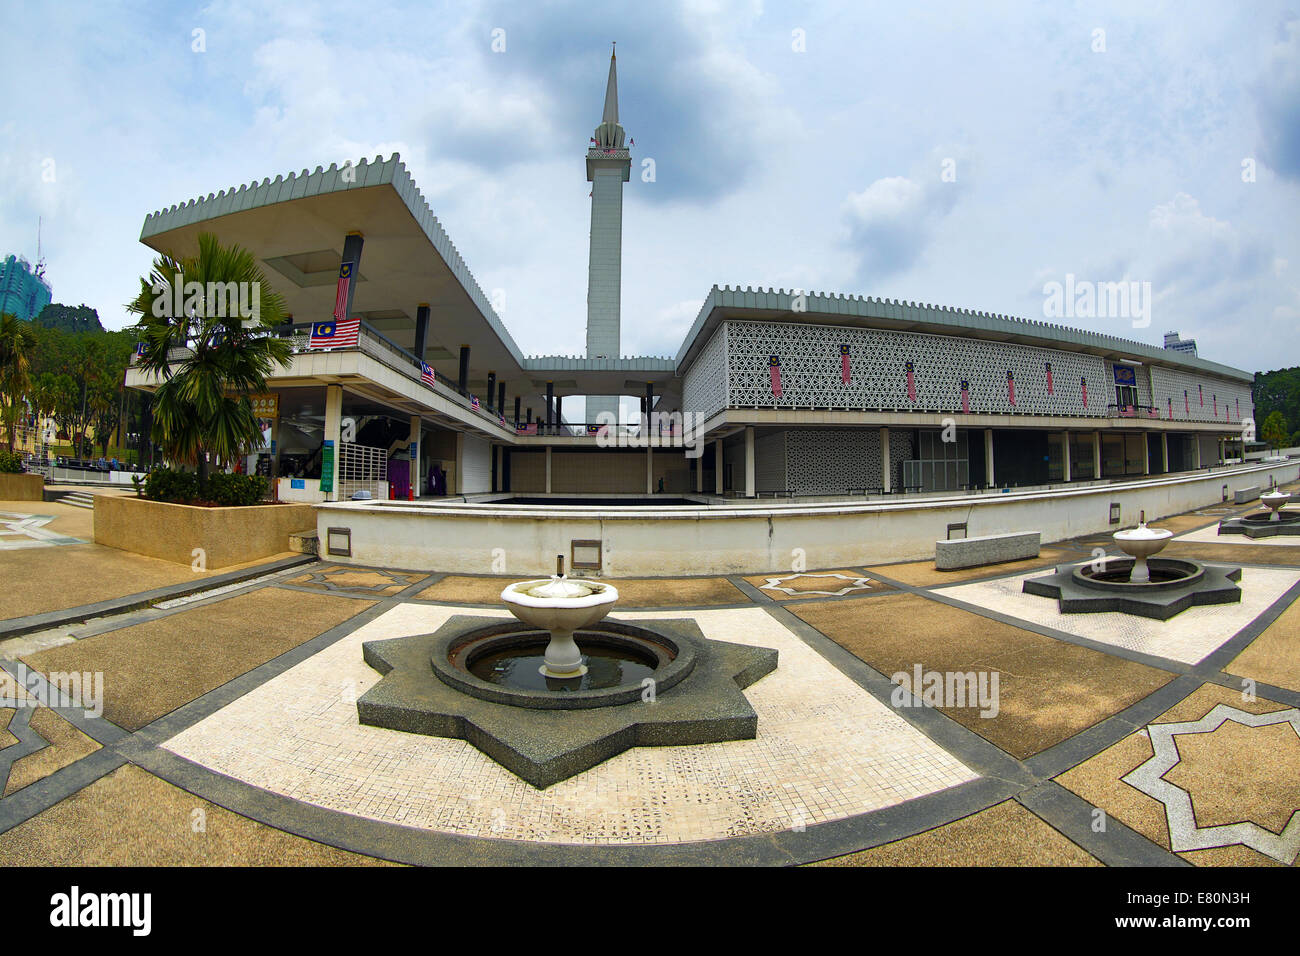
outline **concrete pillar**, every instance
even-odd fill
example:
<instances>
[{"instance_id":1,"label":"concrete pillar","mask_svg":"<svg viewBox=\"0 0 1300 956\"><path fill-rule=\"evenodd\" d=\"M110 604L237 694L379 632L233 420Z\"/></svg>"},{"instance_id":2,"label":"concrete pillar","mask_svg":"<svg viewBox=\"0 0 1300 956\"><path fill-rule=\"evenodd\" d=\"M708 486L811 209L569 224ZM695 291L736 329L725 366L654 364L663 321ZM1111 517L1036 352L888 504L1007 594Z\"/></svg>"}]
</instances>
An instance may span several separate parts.
<instances>
[{"instance_id":1,"label":"concrete pillar","mask_svg":"<svg viewBox=\"0 0 1300 956\"><path fill-rule=\"evenodd\" d=\"M1145 431L1142 432L1143 466L1143 475L1150 475L1150 458L1149 433Z\"/></svg>"},{"instance_id":2,"label":"concrete pillar","mask_svg":"<svg viewBox=\"0 0 1300 956\"><path fill-rule=\"evenodd\" d=\"M890 493L892 489L890 459L890 436L888 427L881 427L880 432L881 460L881 485L884 493Z\"/></svg>"},{"instance_id":3,"label":"concrete pillar","mask_svg":"<svg viewBox=\"0 0 1300 956\"><path fill-rule=\"evenodd\" d=\"M1168 433L1161 431L1161 449L1162 473L1169 474Z\"/></svg>"},{"instance_id":4,"label":"concrete pillar","mask_svg":"<svg viewBox=\"0 0 1300 956\"><path fill-rule=\"evenodd\" d=\"M563 421L562 408L562 404L563 396L556 396L554 402L555 409L554 418L554 423L557 427L562 426Z\"/></svg>"},{"instance_id":5,"label":"concrete pillar","mask_svg":"<svg viewBox=\"0 0 1300 956\"><path fill-rule=\"evenodd\" d=\"M342 385L326 385L325 422L323 440L331 445L333 449L332 461L329 465L330 473L326 477L325 470L325 453L322 454L322 478L328 477L331 488L326 494L327 501L338 501L338 465L340 445L342 410Z\"/></svg>"},{"instance_id":6,"label":"concrete pillar","mask_svg":"<svg viewBox=\"0 0 1300 956\"><path fill-rule=\"evenodd\" d=\"M1068 483L1071 479L1071 463L1070 434L1068 430L1062 433L1063 461L1063 480Z\"/></svg>"},{"instance_id":7,"label":"concrete pillar","mask_svg":"<svg viewBox=\"0 0 1300 956\"><path fill-rule=\"evenodd\" d=\"M430 306L426 303L418 303L415 328L414 353L419 360L424 361L424 357L427 346L427 337L430 312Z\"/></svg>"},{"instance_id":8,"label":"concrete pillar","mask_svg":"<svg viewBox=\"0 0 1300 956\"><path fill-rule=\"evenodd\" d=\"M545 452L545 493L550 494L552 490L552 448L548 445Z\"/></svg>"},{"instance_id":9,"label":"concrete pillar","mask_svg":"<svg viewBox=\"0 0 1300 956\"><path fill-rule=\"evenodd\" d=\"M1093 431L1093 475L1094 479L1100 479L1102 475L1101 436L1100 431Z\"/></svg>"},{"instance_id":10,"label":"concrete pillar","mask_svg":"<svg viewBox=\"0 0 1300 956\"><path fill-rule=\"evenodd\" d=\"M484 404L489 411L495 409L496 389L496 375L495 371L489 371L487 377L486 394Z\"/></svg>"},{"instance_id":11,"label":"concrete pillar","mask_svg":"<svg viewBox=\"0 0 1300 956\"><path fill-rule=\"evenodd\" d=\"M469 364L470 350L469 346L461 345L459 351L458 390L463 394L467 394Z\"/></svg>"},{"instance_id":12,"label":"concrete pillar","mask_svg":"<svg viewBox=\"0 0 1300 956\"><path fill-rule=\"evenodd\" d=\"M653 446L647 443L646 470L646 488L647 494L653 494L655 491L653 480Z\"/></svg>"},{"instance_id":13,"label":"concrete pillar","mask_svg":"<svg viewBox=\"0 0 1300 956\"><path fill-rule=\"evenodd\" d=\"M410 465L410 478L413 497L419 498L421 493L420 454L421 430L421 416L410 416L408 435L412 442L408 450Z\"/></svg>"},{"instance_id":14,"label":"concrete pillar","mask_svg":"<svg viewBox=\"0 0 1300 956\"><path fill-rule=\"evenodd\" d=\"M1194 462L1196 470L1203 468L1202 461L1201 444L1199 434L1193 434L1194 450Z\"/></svg>"},{"instance_id":15,"label":"concrete pillar","mask_svg":"<svg viewBox=\"0 0 1300 956\"><path fill-rule=\"evenodd\" d=\"M715 440L714 445L715 469L715 494L721 496L724 491L724 461L723 440L719 438Z\"/></svg>"},{"instance_id":16,"label":"concrete pillar","mask_svg":"<svg viewBox=\"0 0 1300 956\"><path fill-rule=\"evenodd\" d=\"M546 386L546 417L545 424L549 428L553 423L554 382L547 381Z\"/></svg>"},{"instance_id":17,"label":"concrete pillar","mask_svg":"<svg viewBox=\"0 0 1300 956\"><path fill-rule=\"evenodd\" d=\"M992 429L985 429L984 434L985 456L985 484L990 488L996 485L995 478L993 433Z\"/></svg>"},{"instance_id":18,"label":"concrete pillar","mask_svg":"<svg viewBox=\"0 0 1300 956\"><path fill-rule=\"evenodd\" d=\"M495 491L504 491L503 454L503 446L498 444L494 446L494 455L495 463L493 489Z\"/></svg>"},{"instance_id":19,"label":"concrete pillar","mask_svg":"<svg viewBox=\"0 0 1300 956\"><path fill-rule=\"evenodd\" d=\"M355 231L347 234L345 238L341 264L340 278L346 273L350 278L346 299L345 318L353 318L353 304L355 293L358 283L357 279L364 241L362 233Z\"/></svg>"},{"instance_id":20,"label":"concrete pillar","mask_svg":"<svg viewBox=\"0 0 1300 956\"><path fill-rule=\"evenodd\" d=\"M521 398L517 395L514 401L514 421L516 425L519 424L521 412Z\"/></svg>"},{"instance_id":21,"label":"concrete pillar","mask_svg":"<svg viewBox=\"0 0 1300 956\"><path fill-rule=\"evenodd\" d=\"M644 407L645 413L647 417L647 435L649 432L649 417L653 411L653 383L647 382L645 390Z\"/></svg>"},{"instance_id":22,"label":"concrete pillar","mask_svg":"<svg viewBox=\"0 0 1300 956\"><path fill-rule=\"evenodd\" d=\"M506 407L506 386L504 381L498 382L498 392L496 408L499 414L504 416Z\"/></svg>"},{"instance_id":23,"label":"concrete pillar","mask_svg":"<svg viewBox=\"0 0 1300 956\"><path fill-rule=\"evenodd\" d=\"M454 488L448 489L451 494L464 494L464 486L465 456L464 452L465 436L464 432L456 432L455 445L455 477Z\"/></svg>"},{"instance_id":24,"label":"concrete pillar","mask_svg":"<svg viewBox=\"0 0 1300 956\"><path fill-rule=\"evenodd\" d=\"M704 459L702 453L700 456L694 459L695 469L695 491L698 493L703 493L703 467ZM688 463L692 460L687 458Z\"/></svg>"},{"instance_id":25,"label":"concrete pillar","mask_svg":"<svg viewBox=\"0 0 1300 956\"><path fill-rule=\"evenodd\" d=\"M755 477L755 434L753 426L746 426L745 431L745 497L752 498L756 496Z\"/></svg>"}]
</instances>

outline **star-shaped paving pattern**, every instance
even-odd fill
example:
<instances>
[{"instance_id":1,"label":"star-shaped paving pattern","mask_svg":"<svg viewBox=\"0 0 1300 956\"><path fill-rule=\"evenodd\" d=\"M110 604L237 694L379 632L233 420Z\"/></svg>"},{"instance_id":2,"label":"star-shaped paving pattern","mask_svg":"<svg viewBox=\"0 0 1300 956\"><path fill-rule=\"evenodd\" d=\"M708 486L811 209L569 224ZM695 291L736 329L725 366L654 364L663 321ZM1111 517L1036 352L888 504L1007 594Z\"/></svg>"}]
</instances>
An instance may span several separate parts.
<instances>
[{"instance_id":1,"label":"star-shaped paving pattern","mask_svg":"<svg viewBox=\"0 0 1300 956\"><path fill-rule=\"evenodd\" d=\"M1182 759L1175 737L1181 735L1214 734L1227 720L1247 728L1264 728L1285 723L1300 738L1300 711L1295 708L1259 715L1248 713L1225 704L1218 704L1199 720L1165 724L1152 724L1146 728L1155 754L1124 777L1123 781L1165 805L1171 848L1177 852L1243 844L1281 863L1290 865L1300 853L1300 808L1279 806L1282 814L1264 811L1275 827L1285 816L1286 822L1279 832L1274 832L1251 820L1202 827L1198 825L1191 794L1171 781L1191 782L1195 771L1171 774ZM1280 761L1237 761L1233 765L1242 777L1254 777L1271 769L1274 773L1290 773ZM1270 779L1265 785L1272 792L1285 793L1285 785L1279 791ZM1269 740L1259 746L1276 746L1277 740ZM1189 749L1189 763L1197 758ZM1251 779L1243 781L1249 787ZM1222 808L1215 808L1220 816Z\"/></svg>"},{"instance_id":2,"label":"star-shaped paving pattern","mask_svg":"<svg viewBox=\"0 0 1300 956\"><path fill-rule=\"evenodd\" d=\"M482 700L449 686L435 675L430 661L460 635L484 626L484 618L456 615L434 633L363 644L366 662L386 676L357 701L360 723L394 730L465 740L540 790L584 771L634 746L673 746L755 738L758 718L742 690L777 668L777 650L705 639L693 620L654 620L653 629L665 632L675 643L693 643L697 662L688 676L653 700L578 710L543 710Z\"/></svg>"},{"instance_id":3,"label":"star-shaped paving pattern","mask_svg":"<svg viewBox=\"0 0 1300 956\"><path fill-rule=\"evenodd\" d=\"M380 569L341 567L332 567L297 578L292 583L309 587L316 587L328 591L344 591L392 594L416 582L411 576Z\"/></svg>"},{"instance_id":4,"label":"star-shaped paving pattern","mask_svg":"<svg viewBox=\"0 0 1300 956\"><path fill-rule=\"evenodd\" d=\"M770 577L765 584L761 585L761 589L781 592L791 596L813 595L832 596L841 596L857 590L871 589L872 585L868 578L856 577L836 572L827 572L817 573L800 572L781 577ZM837 590L816 590L810 587L786 586L787 584L799 582L811 579L837 579L848 583Z\"/></svg>"}]
</instances>

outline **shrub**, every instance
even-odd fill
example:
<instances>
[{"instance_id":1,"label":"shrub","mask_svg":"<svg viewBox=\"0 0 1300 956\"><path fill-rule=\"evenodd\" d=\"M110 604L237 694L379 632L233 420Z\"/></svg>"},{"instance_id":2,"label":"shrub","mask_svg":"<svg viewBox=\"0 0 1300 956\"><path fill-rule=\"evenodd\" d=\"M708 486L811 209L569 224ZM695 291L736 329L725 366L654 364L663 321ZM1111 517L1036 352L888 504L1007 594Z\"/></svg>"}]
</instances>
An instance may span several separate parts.
<instances>
[{"instance_id":1,"label":"shrub","mask_svg":"<svg viewBox=\"0 0 1300 956\"><path fill-rule=\"evenodd\" d=\"M24 471L23 461L19 454L5 450L0 450L0 473L20 473Z\"/></svg>"},{"instance_id":2,"label":"shrub","mask_svg":"<svg viewBox=\"0 0 1300 956\"><path fill-rule=\"evenodd\" d=\"M156 468L149 472L144 481L144 496L152 500L177 503L190 503L200 496L197 474L165 468Z\"/></svg>"},{"instance_id":3,"label":"shrub","mask_svg":"<svg viewBox=\"0 0 1300 956\"><path fill-rule=\"evenodd\" d=\"M246 506L259 504L268 491L268 481L265 477L254 475L227 474L218 472L210 474L204 496L219 505L234 506Z\"/></svg>"}]
</instances>

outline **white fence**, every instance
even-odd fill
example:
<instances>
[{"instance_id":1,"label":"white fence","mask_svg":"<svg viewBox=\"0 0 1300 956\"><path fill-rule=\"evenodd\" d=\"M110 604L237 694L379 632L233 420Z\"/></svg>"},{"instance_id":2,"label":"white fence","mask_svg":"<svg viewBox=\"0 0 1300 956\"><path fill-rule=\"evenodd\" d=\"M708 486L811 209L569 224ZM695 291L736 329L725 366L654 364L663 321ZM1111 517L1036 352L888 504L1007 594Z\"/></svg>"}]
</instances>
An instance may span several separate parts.
<instances>
[{"instance_id":1,"label":"white fence","mask_svg":"<svg viewBox=\"0 0 1300 956\"><path fill-rule=\"evenodd\" d=\"M338 500L349 500L356 492L366 490L375 499L388 499L387 464L387 450L345 442L338 445Z\"/></svg>"}]
</instances>

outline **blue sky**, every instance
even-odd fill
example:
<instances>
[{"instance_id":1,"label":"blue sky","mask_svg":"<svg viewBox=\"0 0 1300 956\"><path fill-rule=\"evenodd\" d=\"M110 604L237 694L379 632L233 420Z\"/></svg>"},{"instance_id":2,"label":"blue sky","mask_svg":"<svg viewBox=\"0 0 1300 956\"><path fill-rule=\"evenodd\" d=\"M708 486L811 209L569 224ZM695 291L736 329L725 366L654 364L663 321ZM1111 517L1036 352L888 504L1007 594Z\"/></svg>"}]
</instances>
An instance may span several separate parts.
<instances>
[{"instance_id":1,"label":"blue sky","mask_svg":"<svg viewBox=\"0 0 1300 956\"><path fill-rule=\"evenodd\" d=\"M914 300L1044 319L1044 284L1066 279L1151 282L1151 326L1109 317L1064 322L1153 343L1168 329L1197 338L1203 356L1254 371L1300 364L1300 8L1282 3L923 3L404 3L47 3L9 6L0 51L11 92L0 120L0 252L34 256L38 215L56 302L93 305L110 328L129 324L124 308L152 255L137 239L147 212L254 179L398 151L485 290L503 290L503 318L526 353L580 354L584 341L589 204L583 154L601 111L610 40L618 40L621 120L636 144L624 212L623 352L672 355L712 283L797 288ZM655 182L638 176L645 157L655 160ZM505 30L505 52L492 51L493 30Z\"/></svg>"}]
</instances>

